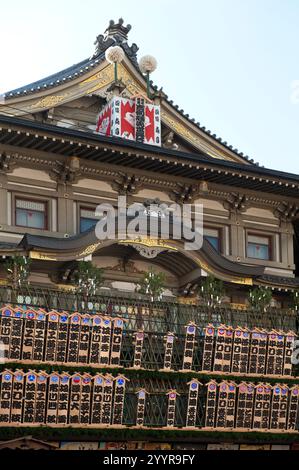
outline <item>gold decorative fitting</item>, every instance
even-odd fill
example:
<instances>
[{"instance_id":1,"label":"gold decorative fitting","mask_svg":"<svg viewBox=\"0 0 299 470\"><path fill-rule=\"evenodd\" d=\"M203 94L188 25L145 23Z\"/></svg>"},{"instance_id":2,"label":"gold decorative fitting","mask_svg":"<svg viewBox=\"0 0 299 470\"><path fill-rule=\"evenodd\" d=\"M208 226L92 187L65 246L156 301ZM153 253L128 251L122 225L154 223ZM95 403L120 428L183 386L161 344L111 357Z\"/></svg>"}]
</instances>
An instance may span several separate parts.
<instances>
[{"instance_id":1,"label":"gold decorative fitting","mask_svg":"<svg viewBox=\"0 0 299 470\"><path fill-rule=\"evenodd\" d=\"M30 106L31 109L42 108L51 108L62 102L68 95L69 94L65 94L61 95L54 95L45 97Z\"/></svg>"}]
</instances>

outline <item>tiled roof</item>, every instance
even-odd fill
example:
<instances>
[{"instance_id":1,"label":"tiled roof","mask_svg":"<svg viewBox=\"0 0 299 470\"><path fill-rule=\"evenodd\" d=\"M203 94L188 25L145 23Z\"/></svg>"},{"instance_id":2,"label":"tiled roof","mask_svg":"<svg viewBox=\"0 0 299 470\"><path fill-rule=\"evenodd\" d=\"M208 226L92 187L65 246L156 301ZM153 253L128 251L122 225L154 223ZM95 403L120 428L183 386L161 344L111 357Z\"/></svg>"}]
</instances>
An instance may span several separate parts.
<instances>
[{"instance_id":1,"label":"tiled roof","mask_svg":"<svg viewBox=\"0 0 299 470\"><path fill-rule=\"evenodd\" d=\"M72 66L50 76L27 85L7 92L2 96L7 100L21 96L25 96L51 88L52 88L71 81L85 74L102 62L105 58L105 50L112 45L117 45L123 48L127 56L135 67L137 71L141 74L137 60L137 56L138 46L133 43L130 47L127 42L127 38L124 34L124 30L128 33L131 28L129 24L126 29L121 18L117 24L111 21L106 31L106 35L99 35L95 41L96 51L93 57L82 61ZM199 122L192 118L182 109L171 100L165 93L163 96L169 105L178 112L191 123L199 128L203 132L218 142L239 157L252 164L259 166L259 164L239 150L230 145L220 137L213 133ZM158 92L158 87L151 81L152 88Z\"/></svg>"}]
</instances>

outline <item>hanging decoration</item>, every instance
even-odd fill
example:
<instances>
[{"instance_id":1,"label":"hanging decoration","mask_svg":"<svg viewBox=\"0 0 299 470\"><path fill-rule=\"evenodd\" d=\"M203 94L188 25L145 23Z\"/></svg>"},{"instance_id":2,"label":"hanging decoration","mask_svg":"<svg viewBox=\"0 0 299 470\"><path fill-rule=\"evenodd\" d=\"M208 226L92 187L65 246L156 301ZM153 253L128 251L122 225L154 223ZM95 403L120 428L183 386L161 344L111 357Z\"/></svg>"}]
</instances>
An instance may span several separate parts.
<instances>
[{"instance_id":1,"label":"hanging decoration","mask_svg":"<svg viewBox=\"0 0 299 470\"><path fill-rule=\"evenodd\" d=\"M222 303L222 299L224 294L223 281L219 280L212 276L207 276L203 282L199 289L199 295L203 301L203 303L209 307L213 307L214 308L218 306Z\"/></svg>"},{"instance_id":2,"label":"hanging decoration","mask_svg":"<svg viewBox=\"0 0 299 470\"><path fill-rule=\"evenodd\" d=\"M76 293L82 295L84 301L88 301L89 297L94 296L98 291L102 284L103 280L103 270L93 265L91 261L79 261L78 264L78 268L75 274Z\"/></svg>"},{"instance_id":3,"label":"hanging decoration","mask_svg":"<svg viewBox=\"0 0 299 470\"><path fill-rule=\"evenodd\" d=\"M108 62L112 64L114 64L114 81L117 82L118 80L118 64L119 64L124 60L125 56L125 54L123 50L120 46L110 46L105 52L105 57Z\"/></svg>"},{"instance_id":4,"label":"hanging decoration","mask_svg":"<svg viewBox=\"0 0 299 470\"><path fill-rule=\"evenodd\" d=\"M265 312L270 305L271 304L272 296L272 291L269 287L259 286L249 291L249 302L252 308L253 309L261 312Z\"/></svg>"},{"instance_id":5,"label":"hanging decoration","mask_svg":"<svg viewBox=\"0 0 299 470\"><path fill-rule=\"evenodd\" d=\"M136 289L138 293L143 294L149 296L151 301L158 301L162 300L163 293L164 289L165 277L164 273L160 272L154 272L152 266L149 271L144 274L143 278L140 282L140 284Z\"/></svg>"},{"instance_id":6,"label":"hanging decoration","mask_svg":"<svg viewBox=\"0 0 299 470\"><path fill-rule=\"evenodd\" d=\"M151 99L150 84L150 74L154 72L156 70L157 66L157 61L153 56L149 55L145 55L140 59L139 64L139 68L142 74L146 75L147 87L147 95L149 99Z\"/></svg>"},{"instance_id":7,"label":"hanging decoration","mask_svg":"<svg viewBox=\"0 0 299 470\"><path fill-rule=\"evenodd\" d=\"M27 257L23 256L16 255L7 259L5 263L5 269L7 273L7 277L10 284L15 290L19 289L27 284L30 272L31 259Z\"/></svg>"}]
</instances>

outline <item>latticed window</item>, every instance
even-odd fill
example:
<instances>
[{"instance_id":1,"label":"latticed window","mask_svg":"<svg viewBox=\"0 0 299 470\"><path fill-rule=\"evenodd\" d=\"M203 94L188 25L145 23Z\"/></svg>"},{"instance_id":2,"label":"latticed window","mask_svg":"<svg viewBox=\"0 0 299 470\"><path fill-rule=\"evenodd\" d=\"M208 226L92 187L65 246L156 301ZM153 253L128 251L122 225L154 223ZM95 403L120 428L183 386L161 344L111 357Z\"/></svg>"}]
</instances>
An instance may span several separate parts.
<instances>
[{"instance_id":1,"label":"latticed window","mask_svg":"<svg viewBox=\"0 0 299 470\"><path fill-rule=\"evenodd\" d=\"M220 252L221 246L220 233L220 229L206 228L204 230L204 238L209 241L214 248L219 252Z\"/></svg>"},{"instance_id":2,"label":"latticed window","mask_svg":"<svg viewBox=\"0 0 299 470\"><path fill-rule=\"evenodd\" d=\"M268 236L260 236L256 234L248 234L247 245L247 257L252 258L266 260L271 260L271 238Z\"/></svg>"},{"instance_id":3,"label":"latticed window","mask_svg":"<svg viewBox=\"0 0 299 470\"><path fill-rule=\"evenodd\" d=\"M80 211L80 232L82 233L90 230L93 226L94 228L99 219L99 216L95 214L95 209L89 208L81 208Z\"/></svg>"},{"instance_id":4,"label":"latticed window","mask_svg":"<svg viewBox=\"0 0 299 470\"><path fill-rule=\"evenodd\" d=\"M40 229L44 230L47 229L47 202L42 201L38 201L26 199L16 199L15 208L15 216L16 220L15 222L17 226L32 228Z\"/></svg>"}]
</instances>

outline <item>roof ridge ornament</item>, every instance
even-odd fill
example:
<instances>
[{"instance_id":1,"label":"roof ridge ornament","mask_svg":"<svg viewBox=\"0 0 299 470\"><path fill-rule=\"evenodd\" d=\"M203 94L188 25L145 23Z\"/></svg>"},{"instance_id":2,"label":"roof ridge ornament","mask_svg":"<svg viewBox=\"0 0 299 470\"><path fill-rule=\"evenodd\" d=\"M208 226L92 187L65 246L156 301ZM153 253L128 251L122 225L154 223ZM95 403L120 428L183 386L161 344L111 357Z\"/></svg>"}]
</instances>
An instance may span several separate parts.
<instances>
[{"instance_id":1,"label":"roof ridge ornament","mask_svg":"<svg viewBox=\"0 0 299 470\"><path fill-rule=\"evenodd\" d=\"M125 53L136 66L138 66L137 61L137 53L139 49L137 45L134 42L130 47L127 42L128 34L131 29L131 25L124 26L124 21L121 17L116 24L113 20L111 20L108 27L103 34L98 35L94 44L96 47L95 54L91 57L94 58L106 51L109 47L114 46L121 46Z\"/></svg>"}]
</instances>

